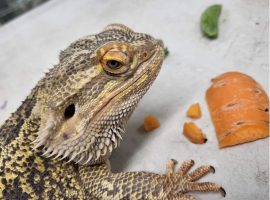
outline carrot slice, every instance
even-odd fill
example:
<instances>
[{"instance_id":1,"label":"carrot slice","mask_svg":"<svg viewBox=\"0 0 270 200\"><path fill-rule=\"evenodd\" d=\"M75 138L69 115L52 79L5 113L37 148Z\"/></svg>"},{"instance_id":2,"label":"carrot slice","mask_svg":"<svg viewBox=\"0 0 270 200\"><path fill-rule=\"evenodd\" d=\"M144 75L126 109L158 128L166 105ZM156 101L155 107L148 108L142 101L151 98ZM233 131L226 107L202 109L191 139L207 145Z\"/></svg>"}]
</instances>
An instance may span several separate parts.
<instances>
[{"instance_id":1,"label":"carrot slice","mask_svg":"<svg viewBox=\"0 0 270 200\"><path fill-rule=\"evenodd\" d=\"M269 137L269 99L265 92L262 88L254 79L249 76L239 72L227 72L213 79L212 84L206 93L206 98L211 117L214 124L220 148L253 141L262 138Z\"/></svg>"},{"instance_id":2,"label":"carrot slice","mask_svg":"<svg viewBox=\"0 0 270 200\"><path fill-rule=\"evenodd\" d=\"M197 119L201 117L201 111L199 103L194 103L196 104L192 104L189 108L187 112L187 116L191 118Z\"/></svg>"},{"instance_id":3,"label":"carrot slice","mask_svg":"<svg viewBox=\"0 0 270 200\"><path fill-rule=\"evenodd\" d=\"M160 124L158 120L155 116L151 115L149 115L145 117L144 120L144 130L147 132L149 132L161 126L160 125Z\"/></svg>"},{"instance_id":4,"label":"carrot slice","mask_svg":"<svg viewBox=\"0 0 270 200\"><path fill-rule=\"evenodd\" d=\"M202 144L206 142L207 140L205 135L202 131L196 124L192 122L187 122L189 123L184 123L183 130L183 134L193 143L198 144Z\"/></svg>"}]
</instances>

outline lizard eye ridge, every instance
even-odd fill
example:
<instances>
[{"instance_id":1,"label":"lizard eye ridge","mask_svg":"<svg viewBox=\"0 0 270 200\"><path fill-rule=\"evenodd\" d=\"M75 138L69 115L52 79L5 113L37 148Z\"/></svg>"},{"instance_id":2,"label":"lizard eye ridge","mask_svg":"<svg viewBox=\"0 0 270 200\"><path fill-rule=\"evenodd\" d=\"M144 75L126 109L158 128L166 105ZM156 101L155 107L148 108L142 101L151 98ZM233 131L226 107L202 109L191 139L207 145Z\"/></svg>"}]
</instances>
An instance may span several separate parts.
<instances>
[{"instance_id":1,"label":"lizard eye ridge","mask_svg":"<svg viewBox=\"0 0 270 200\"><path fill-rule=\"evenodd\" d=\"M104 70L106 72L110 75L114 76L120 76L125 73L129 70L130 60L130 56L124 52L120 50L116 49L111 49L104 54L101 59L101 63Z\"/></svg>"}]
</instances>

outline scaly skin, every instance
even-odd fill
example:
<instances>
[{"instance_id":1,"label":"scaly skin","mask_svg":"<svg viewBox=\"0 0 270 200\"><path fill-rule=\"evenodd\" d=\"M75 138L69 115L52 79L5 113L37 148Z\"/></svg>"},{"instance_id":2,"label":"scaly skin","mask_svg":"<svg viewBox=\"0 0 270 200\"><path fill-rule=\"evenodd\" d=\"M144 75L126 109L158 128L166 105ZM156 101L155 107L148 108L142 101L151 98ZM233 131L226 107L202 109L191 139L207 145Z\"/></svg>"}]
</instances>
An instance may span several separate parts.
<instances>
[{"instance_id":1,"label":"scaly skin","mask_svg":"<svg viewBox=\"0 0 270 200\"><path fill-rule=\"evenodd\" d=\"M225 196L225 192L219 185L212 183L195 183L199 178L213 170L212 166L203 166L191 173L187 174L188 169L193 165L192 161L185 162L176 173L173 169L176 162L172 159L167 165L167 175L144 172L111 173L108 164L108 159L113 151L119 144L125 131L127 121L141 98L146 92L156 77L160 69L164 56L162 43L149 35L136 33L123 25L113 24L106 27L101 33L84 37L73 43L59 55L59 63L45 75L18 109L0 128L0 199L156 199L177 199L188 200L195 199L186 193L190 191L221 191Z\"/></svg>"}]
</instances>

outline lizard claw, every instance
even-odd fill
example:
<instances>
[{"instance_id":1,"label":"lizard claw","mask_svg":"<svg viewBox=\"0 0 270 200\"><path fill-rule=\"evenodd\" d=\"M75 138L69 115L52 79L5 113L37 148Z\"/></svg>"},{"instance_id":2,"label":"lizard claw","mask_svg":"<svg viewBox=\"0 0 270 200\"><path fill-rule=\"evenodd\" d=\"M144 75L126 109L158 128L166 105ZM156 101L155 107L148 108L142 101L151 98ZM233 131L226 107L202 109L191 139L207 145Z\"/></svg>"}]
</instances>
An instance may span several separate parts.
<instances>
[{"instance_id":1,"label":"lizard claw","mask_svg":"<svg viewBox=\"0 0 270 200\"><path fill-rule=\"evenodd\" d=\"M178 163L177 160L173 159L170 159L167 164L166 166L166 170L167 174L169 174L174 173L174 169L176 164Z\"/></svg>"},{"instance_id":2,"label":"lizard claw","mask_svg":"<svg viewBox=\"0 0 270 200\"><path fill-rule=\"evenodd\" d=\"M226 196L226 192L224 188L222 187L220 187L220 191L222 196L225 197Z\"/></svg>"}]
</instances>

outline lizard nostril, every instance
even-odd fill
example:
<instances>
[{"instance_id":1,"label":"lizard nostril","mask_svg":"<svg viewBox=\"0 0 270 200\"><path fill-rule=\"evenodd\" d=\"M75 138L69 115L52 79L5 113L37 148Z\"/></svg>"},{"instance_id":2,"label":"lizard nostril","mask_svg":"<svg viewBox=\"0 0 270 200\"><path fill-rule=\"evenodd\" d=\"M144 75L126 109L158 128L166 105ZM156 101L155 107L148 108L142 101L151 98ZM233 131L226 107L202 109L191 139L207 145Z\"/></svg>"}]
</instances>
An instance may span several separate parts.
<instances>
[{"instance_id":1,"label":"lizard nostril","mask_svg":"<svg viewBox=\"0 0 270 200\"><path fill-rule=\"evenodd\" d=\"M144 58L147 58L148 57L148 53L146 52L144 52L143 55Z\"/></svg>"},{"instance_id":2,"label":"lizard nostril","mask_svg":"<svg viewBox=\"0 0 270 200\"><path fill-rule=\"evenodd\" d=\"M71 104L65 109L64 116L67 120L68 119L74 116L75 112L75 105L73 104Z\"/></svg>"}]
</instances>

